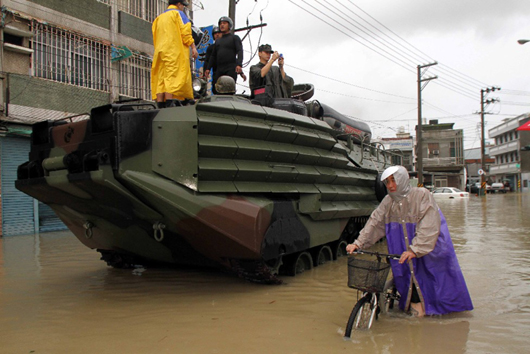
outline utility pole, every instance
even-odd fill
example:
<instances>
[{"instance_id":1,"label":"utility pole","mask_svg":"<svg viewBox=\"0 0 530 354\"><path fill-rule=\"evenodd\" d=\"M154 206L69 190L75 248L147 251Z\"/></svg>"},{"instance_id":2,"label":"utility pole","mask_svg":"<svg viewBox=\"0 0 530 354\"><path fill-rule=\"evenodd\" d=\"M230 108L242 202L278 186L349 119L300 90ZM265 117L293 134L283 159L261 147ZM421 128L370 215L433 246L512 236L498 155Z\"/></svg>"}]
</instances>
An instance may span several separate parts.
<instances>
[{"instance_id":1,"label":"utility pole","mask_svg":"<svg viewBox=\"0 0 530 354\"><path fill-rule=\"evenodd\" d=\"M228 15L232 20L234 25L232 29L231 30L232 33L243 31L247 31L247 32L241 39L242 41L249 35L251 30L257 28L263 27L268 25L266 23L262 23L258 25L253 25L241 28L236 29L236 5L238 4L239 0L229 0L229 10Z\"/></svg>"},{"instance_id":2,"label":"utility pole","mask_svg":"<svg viewBox=\"0 0 530 354\"><path fill-rule=\"evenodd\" d=\"M234 24L232 31L235 29L235 25L236 9L236 5L238 1L234 0L229 0L229 10L228 15L232 20Z\"/></svg>"},{"instance_id":3,"label":"utility pole","mask_svg":"<svg viewBox=\"0 0 530 354\"><path fill-rule=\"evenodd\" d=\"M485 89L481 89L481 112L480 110L481 118L481 167L482 171L481 178L481 187L479 193L480 196L484 196L487 194L486 183L486 167L485 144L485 118L484 118L487 113L485 111L485 106L500 100L496 99L491 99L485 100L485 94L496 91L502 89L499 87L493 87L493 86Z\"/></svg>"},{"instance_id":4,"label":"utility pole","mask_svg":"<svg viewBox=\"0 0 530 354\"><path fill-rule=\"evenodd\" d=\"M421 92L429 82L430 80L437 79L437 76L422 78L426 71L428 67L433 66L439 64L436 62L423 65L417 65L417 80L418 102L418 122L416 136L417 141L416 148L416 153L417 161L416 170L418 174L418 187L423 187L423 157L422 124L422 105Z\"/></svg>"}]
</instances>

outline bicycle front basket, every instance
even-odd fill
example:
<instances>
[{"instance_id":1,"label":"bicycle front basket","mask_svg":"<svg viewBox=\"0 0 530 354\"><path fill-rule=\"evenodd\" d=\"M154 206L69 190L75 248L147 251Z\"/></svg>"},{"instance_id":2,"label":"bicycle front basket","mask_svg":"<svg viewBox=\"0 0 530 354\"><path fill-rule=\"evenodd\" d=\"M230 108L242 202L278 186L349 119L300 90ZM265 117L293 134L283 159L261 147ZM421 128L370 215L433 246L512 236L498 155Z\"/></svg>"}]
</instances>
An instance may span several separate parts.
<instances>
[{"instance_id":1,"label":"bicycle front basket","mask_svg":"<svg viewBox=\"0 0 530 354\"><path fill-rule=\"evenodd\" d=\"M382 292L390 269L390 264L381 262L365 260L353 257L348 258L348 286L366 292Z\"/></svg>"}]
</instances>

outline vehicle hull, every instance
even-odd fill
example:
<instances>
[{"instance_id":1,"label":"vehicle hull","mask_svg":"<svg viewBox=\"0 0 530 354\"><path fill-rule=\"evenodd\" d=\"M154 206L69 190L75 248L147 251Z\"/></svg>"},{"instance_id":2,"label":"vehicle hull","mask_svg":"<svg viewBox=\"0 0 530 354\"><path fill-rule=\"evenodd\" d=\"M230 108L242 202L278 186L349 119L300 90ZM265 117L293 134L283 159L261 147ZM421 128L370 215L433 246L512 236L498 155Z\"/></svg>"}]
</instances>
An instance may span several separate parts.
<instances>
[{"instance_id":1,"label":"vehicle hull","mask_svg":"<svg viewBox=\"0 0 530 354\"><path fill-rule=\"evenodd\" d=\"M322 121L282 111L252 105L239 99L224 101L208 101L191 106L157 110L144 110L125 105L111 105L95 108L88 120L64 124L40 123L34 127L30 160L19 168L18 189L49 205L83 244L90 248L102 251L104 258L111 252L125 259L191 265L222 265L230 267L233 261L260 261L273 263L282 257L336 243L358 231L346 226L352 223L362 224L379 203L375 193L377 172L388 163L388 159L374 150L345 141L340 142L334 138L332 129Z\"/></svg>"}]
</instances>

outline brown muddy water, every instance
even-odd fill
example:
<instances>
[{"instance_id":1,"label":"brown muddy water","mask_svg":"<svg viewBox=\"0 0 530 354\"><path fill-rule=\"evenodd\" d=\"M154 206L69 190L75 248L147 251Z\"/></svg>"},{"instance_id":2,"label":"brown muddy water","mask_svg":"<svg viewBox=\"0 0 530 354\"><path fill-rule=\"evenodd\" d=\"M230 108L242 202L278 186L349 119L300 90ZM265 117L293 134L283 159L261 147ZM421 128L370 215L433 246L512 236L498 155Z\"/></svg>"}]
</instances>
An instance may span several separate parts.
<instances>
[{"instance_id":1,"label":"brown muddy water","mask_svg":"<svg viewBox=\"0 0 530 354\"><path fill-rule=\"evenodd\" d=\"M512 194L439 202L447 219L457 252L475 307L471 312L419 319L398 313L381 317L369 331L353 331L351 340L343 340L344 327L357 297L357 292L347 287L347 259L343 258L316 268L294 278L284 277L285 285L273 286L250 284L231 275L212 271L183 269L150 269L120 270L107 267L95 252L86 248L69 232L0 238L0 353L317 353L390 353L394 354L427 353L530 353L530 194Z\"/></svg>"}]
</instances>

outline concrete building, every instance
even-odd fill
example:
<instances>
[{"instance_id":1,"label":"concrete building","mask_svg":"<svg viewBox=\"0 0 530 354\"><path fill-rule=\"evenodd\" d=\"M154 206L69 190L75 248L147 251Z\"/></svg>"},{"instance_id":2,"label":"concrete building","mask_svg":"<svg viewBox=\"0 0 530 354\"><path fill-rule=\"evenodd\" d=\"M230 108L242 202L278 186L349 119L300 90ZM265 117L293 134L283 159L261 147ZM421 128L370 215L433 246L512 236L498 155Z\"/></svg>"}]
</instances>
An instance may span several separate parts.
<instances>
[{"instance_id":1,"label":"concrete building","mask_svg":"<svg viewBox=\"0 0 530 354\"><path fill-rule=\"evenodd\" d=\"M30 145L29 138L31 124L39 121L63 119L74 116L71 120L84 119L92 107L106 104L123 99L151 100L150 89L151 56L153 52L151 28L152 21L167 8L167 0L146 0L138 1L116 0L2 0L0 34L3 39L0 56L0 148L2 219L1 233L5 235L21 234L65 228L48 207L19 192L14 186L17 166L27 160Z\"/></svg>"},{"instance_id":2,"label":"concrete building","mask_svg":"<svg viewBox=\"0 0 530 354\"><path fill-rule=\"evenodd\" d=\"M439 124L437 120L431 120L428 125L422 125L422 136L423 174L425 186L440 187L455 187L464 190L466 181L463 147L463 129L453 129L454 123L447 123Z\"/></svg>"},{"instance_id":3,"label":"concrete building","mask_svg":"<svg viewBox=\"0 0 530 354\"><path fill-rule=\"evenodd\" d=\"M415 171L414 166L414 138L408 133L404 132L404 128L400 128L395 138L383 138L379 141L384 147L386 151L390 151L395 154L392 158L392 163L396 165L401 165L405 167L409 172Z\"/></svg>"},{"instance_id":4,"label":"concrete building","mask_svg":"<svg viewBox=\"0 0 530 354\"><path fill-rule=\"evenodd\" d=\"M522 151L521 149L530 144L530 131L517 131L517 128L530 120L530 113L526 113L510 119L505 119L504 122L489 130L488 132L490 139L494 139L495 143L490 149L490 154L495 160L490 169L490 176L494 182L508 182L513 190L529 191L529 187L530 173L530 151Z\"/></svg>"}]
</instances>

